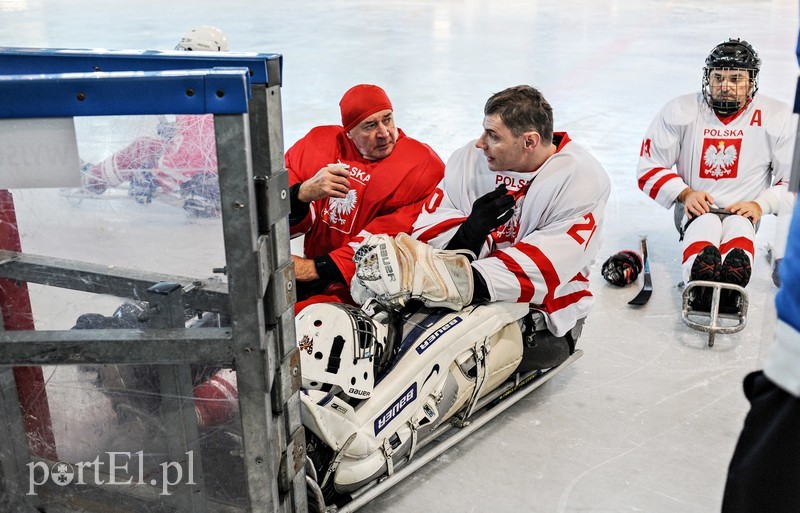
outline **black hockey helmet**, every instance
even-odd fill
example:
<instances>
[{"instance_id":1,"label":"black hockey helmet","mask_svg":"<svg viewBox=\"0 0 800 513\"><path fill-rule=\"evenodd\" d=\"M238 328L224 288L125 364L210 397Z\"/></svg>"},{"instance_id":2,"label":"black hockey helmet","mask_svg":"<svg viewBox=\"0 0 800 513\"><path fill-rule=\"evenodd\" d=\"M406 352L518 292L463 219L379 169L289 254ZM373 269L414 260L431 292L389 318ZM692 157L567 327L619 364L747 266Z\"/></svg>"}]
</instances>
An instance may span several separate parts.
<instances>
[{"instance_id":1,"label":"black hockey helmet","mask_svg":"<svg viewBox=\"0 0 800 513\"><path fill-rule=\"evenodd\" d=\"M736 38L731 38L720 43L713 48L705 60L705 66L703 70L703 84L702 88L704 99L713 110L721 115L726 116L737 112L742 106L741 101L717 100L712 98L709 85L709 76L712 69L740 70L747 70L750 80L750 87L747 97L747 102L753 98L758 88L758 75L761 64L761 60L752 45L746 41Z\"/></svg>"}]
</instances>

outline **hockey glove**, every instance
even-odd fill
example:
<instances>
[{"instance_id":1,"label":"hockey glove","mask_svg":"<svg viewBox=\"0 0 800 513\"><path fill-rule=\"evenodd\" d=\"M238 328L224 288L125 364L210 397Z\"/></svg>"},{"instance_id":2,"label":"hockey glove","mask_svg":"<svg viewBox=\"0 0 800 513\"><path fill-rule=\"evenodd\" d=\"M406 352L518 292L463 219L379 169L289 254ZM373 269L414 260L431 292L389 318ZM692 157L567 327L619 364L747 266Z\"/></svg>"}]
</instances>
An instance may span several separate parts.
<instances>
[{"instance_id":1,"label":"hockey glove","mask_svg":"<svg viewBox=\"0 0 800 513\"><path fill-rule=\"evenodd\" d=\"M504 185L500 185L494 190L475 200L470 214L453 237L447 247L448 250L465 249L471 251L477 255L487 236L493 231L507 222L513 216L516 202Z\"/></svg>"},{"instance_id":2,"label":"hockey glove","mask_svg":"<svg viewBox=\"0 0 800 513\"><path fill-rule=\"evenodd\" d=\"M370 236L355 253L356 272L351 284L351 294L356 303L363 304L371 297L391 307L403 307L410 299L419 299L428 307L443 307L458 311L472 301L474 287L472 271L468 257L462 252L436 249L401 232L396 238L383 234Z\"/></svg>"},{"instance_id":3,"label":"hockey glove","mask_svg":"<svg viewBox=\"0 0 800 513\"><path fill-rule=\"evenodd\" d=\"M602 265L602 275L611 284L622 287L635 281L642 270L643 264L641 256L636 252L629 250L623 250L609 257Z\"/></svg>"}]
</instances>

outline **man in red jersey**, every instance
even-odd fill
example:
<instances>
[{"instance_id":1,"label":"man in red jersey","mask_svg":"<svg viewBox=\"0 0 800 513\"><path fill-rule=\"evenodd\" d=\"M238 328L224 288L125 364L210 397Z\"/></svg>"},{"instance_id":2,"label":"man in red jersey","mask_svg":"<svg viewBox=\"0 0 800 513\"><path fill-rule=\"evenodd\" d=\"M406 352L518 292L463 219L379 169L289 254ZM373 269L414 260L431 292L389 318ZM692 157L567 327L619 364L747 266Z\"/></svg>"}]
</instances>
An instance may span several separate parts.
<instances>
[{"instance_id":1,"label":"man in red jersey","mask_svg":"<svg viewBox=\"0 0 800 513\"><path fill-rule=\"evenodd\" d=\"M353 257L356 247L371 234L396 234L410 231L424 203L443 176L444 163L429 146L405 135L395 124L392 104L384 90L376 85L362 84L353 87L344 94L340 102L342 126L321 126L314 128L286 152L285 161L290 176L291 204L290 224L292 236L305 235L304 257L294 257L298 294L297 313L308 304L322 302L351 302L349 287L355 268Z\"/></svg>"}]
</instances>

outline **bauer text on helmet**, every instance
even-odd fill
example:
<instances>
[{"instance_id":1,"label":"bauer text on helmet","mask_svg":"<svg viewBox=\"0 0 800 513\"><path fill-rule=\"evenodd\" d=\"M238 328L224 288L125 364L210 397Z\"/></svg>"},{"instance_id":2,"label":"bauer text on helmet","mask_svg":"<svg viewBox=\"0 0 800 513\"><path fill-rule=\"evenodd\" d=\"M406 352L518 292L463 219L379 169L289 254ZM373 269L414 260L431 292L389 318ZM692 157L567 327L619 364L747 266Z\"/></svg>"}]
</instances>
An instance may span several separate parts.
<instances>
[{"instance_id":1,"label":"bauer text on helmet","mask_svg":"<svg viewBox=\"0 0 800 513\"><path fill-rule=\"evenodd\" d=\"M187 51L209 51L224 52L229 50L228 40L224 33L218 28L211 26L199 26L189 30L182 36L181 40L175 49Z\"/></svg>"}]
</instances>

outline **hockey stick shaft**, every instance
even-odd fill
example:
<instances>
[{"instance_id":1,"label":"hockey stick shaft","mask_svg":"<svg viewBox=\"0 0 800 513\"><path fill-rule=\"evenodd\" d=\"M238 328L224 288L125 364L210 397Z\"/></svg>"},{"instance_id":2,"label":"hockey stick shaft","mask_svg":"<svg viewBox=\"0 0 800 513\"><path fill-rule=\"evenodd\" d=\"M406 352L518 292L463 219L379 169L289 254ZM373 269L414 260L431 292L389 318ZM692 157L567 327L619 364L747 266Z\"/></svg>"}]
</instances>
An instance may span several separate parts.
<instances>
[{"instance_id":1,"label":"hockey stick shaft","mask_svg":"<svg viewBox=\"0 0 800 513\"><path fill-rule=\"evenodd\" d=\"M640 306L647 303L652 293L652 282L649 263L649 258L646 241L647 241L647 236L641 236L641 246L644 271L644 276L642 288L635 298L628 302L629 305Z\"/></svg>"}]
</instances>

